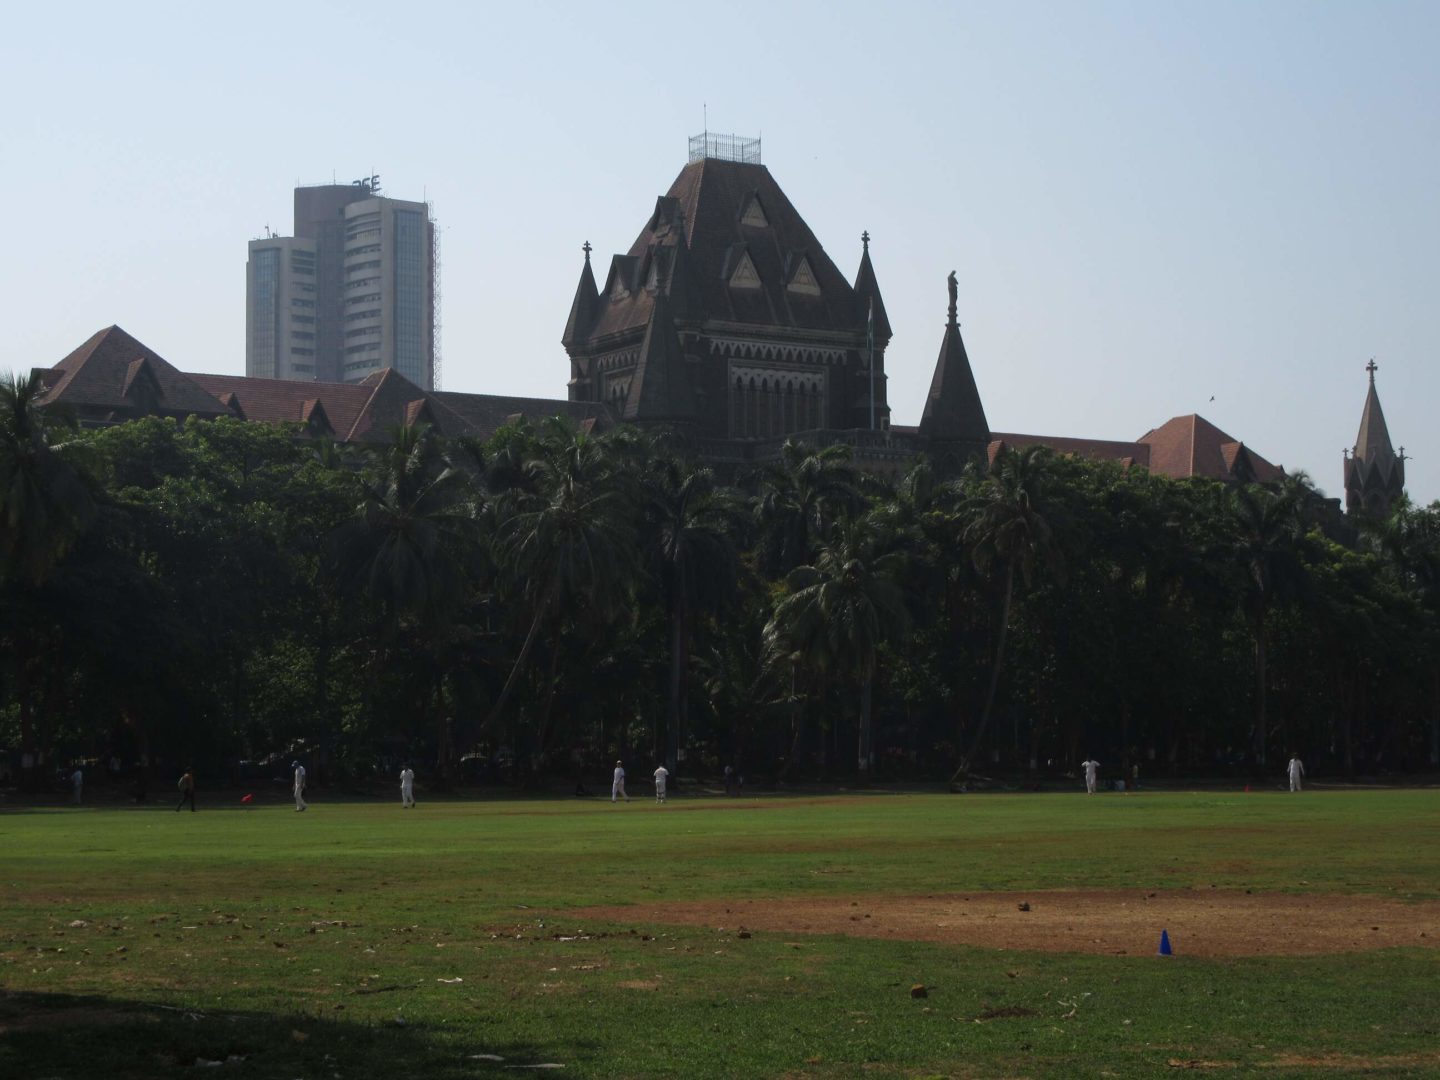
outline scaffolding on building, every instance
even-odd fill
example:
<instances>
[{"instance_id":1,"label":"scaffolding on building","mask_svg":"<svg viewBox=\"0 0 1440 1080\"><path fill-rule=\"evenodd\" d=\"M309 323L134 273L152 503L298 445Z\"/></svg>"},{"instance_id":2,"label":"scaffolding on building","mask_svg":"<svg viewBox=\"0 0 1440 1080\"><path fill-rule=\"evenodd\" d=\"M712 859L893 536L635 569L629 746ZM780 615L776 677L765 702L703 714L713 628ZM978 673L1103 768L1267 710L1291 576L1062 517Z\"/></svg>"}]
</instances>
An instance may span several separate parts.
<instances>
[{"instance_id":1,"label":"scaffolding on building","mask_svg":"<svg viewBox=\"0 0 1440 1080\"><path fill-rule=\"evenodd\" d=\"M709 159L729 161L747 164L761 164L761 139L728 134L713 133L706 131L689 138L689 163Z\"/></svg>"},{"instance_id":2,"label":"scaffolding on building","mask_svg":"<svg viewBox=\"0 0 1440 1080\"><path fill-rule=\"evenodd\" d=\"M431 247L431 272L432 282L431 315L432 322L431 335L432 348L431 371L431 390L442 390L441 309L441 251L440 228L436 223L433 203L427 198L425 202L430 225Z\"/></svg>"}]
</instances>

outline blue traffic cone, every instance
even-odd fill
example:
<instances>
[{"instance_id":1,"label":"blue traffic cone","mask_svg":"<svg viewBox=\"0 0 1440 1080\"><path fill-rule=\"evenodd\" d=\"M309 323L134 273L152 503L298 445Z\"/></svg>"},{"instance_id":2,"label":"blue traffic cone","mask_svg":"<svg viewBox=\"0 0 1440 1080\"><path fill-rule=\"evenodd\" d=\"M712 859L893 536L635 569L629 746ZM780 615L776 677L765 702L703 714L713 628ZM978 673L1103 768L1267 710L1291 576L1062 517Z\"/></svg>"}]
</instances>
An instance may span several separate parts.
<instances>
[{"instance_id":1,"label":"blue traffic cone","mask_svg":"<svg viewBox=\"0 0 1440 1080\"><path fill-rule=\"evenodd\" d=\"M1171 944L1168 935L1168 930L1162 929L1157 955L1162 956L1169 956L1173 955Z\"/></svg>"}]
</instances>

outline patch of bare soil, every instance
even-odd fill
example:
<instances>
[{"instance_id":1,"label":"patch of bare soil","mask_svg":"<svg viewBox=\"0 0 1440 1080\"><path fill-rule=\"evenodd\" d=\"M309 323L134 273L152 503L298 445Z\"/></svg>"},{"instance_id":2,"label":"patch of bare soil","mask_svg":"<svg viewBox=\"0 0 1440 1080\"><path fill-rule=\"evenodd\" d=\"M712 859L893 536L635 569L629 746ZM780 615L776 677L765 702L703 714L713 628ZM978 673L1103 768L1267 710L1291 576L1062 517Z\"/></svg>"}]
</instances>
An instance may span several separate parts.
<instances>
[{"instance_id":1,"label":"patch of bare soil","mask_svg":"<svg viewBox=\"0 0 1440 1080\"><path fill-rule=\"evenodd\" d=\"M1392 1071L1423 1075L1433 1075L1440 1066L1440 1052L1398 1055L1364 1056L1333 1053L1317 1055L1284 1054L1272 1060L1259 1063L1261 1067L1367 1073Z\"/></svg>"},{"instance_id":2,"label":"patch of bare soil","mask_svg":"<svg viewBox=\"0 0 1440 1080\"><path fill-rule=\"evenodd\" d=\"M1215 890L1152 891L1047 891L908 896L821 897L656 903L581 909L570 914L585 918L633 924L642 922L796 934L837 934L860 937L976 945L984 948L1117 955L1155 954L1162 929L1167 931L1176 956L1320 955L1405 946L1440 947L1440 901L1407 904L1382 898L1351 895L1302 895Z\"/></svg>"}]
</instances>

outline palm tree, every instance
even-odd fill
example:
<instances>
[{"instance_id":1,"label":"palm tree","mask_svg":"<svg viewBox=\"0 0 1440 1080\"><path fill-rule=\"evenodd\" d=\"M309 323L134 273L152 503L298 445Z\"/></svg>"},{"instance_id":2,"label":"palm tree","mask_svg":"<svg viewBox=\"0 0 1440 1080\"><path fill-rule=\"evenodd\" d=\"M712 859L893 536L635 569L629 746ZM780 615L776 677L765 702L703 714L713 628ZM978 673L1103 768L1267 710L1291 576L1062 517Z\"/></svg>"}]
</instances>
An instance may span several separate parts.
<instances>
[{"instance_id":1,"label":"palm tree","mask_svg":"<svg viewBox=\"0 0 1440 1080\"><path fill-rule=\"evenodd\" d=\"M962 757L951 783L969 774L991 719L1008 640L1017 572L1027 589L1042 569L1057 570L1064 564L1053 526L1051 452L1038 444L1018 450L1002 449L962 513L968 519L962 530L962 541L971 548L973 564L982 575L999 579L1001 595L999 621L993 661L981 716L967 752Z\"/></svg>"},{"instance_id":2,"label":"palm tree","mask_svg":"<svg viewBox=\"0 0 1440 1080\"><path fill-rule=\"evenodd\" d=\"M442 654L458 604L468 595L468 572L476 544L471 477L445 459L439 438L427 426L394 428L391 443L381 451L375 475L362 481L362 497L350 522L340 528L335 539L341 581L373 604L381 617L386 647L391 653L401 651L420 661L427 689L422 699L436 724L440 775L448 780L453 764L453 734L444 698Z\"/></svg>"},{"instance_id":3,"label":"palm tree","mask_svg":"<svg viewBox=\"0 0 1440 1080\"><path fill-rule=\"evenodd\" d=\"M0 373L0 581L22 581L33 585L41 583L93 521L96 507L82 476L66 461L66 445L52 442L55 433L67 426L62 415L42 412L38 400L44 388L37 373L25 378L9 373Z\"/></svg>"},{"instance_id":4,"label":"palm tree","mask_svg":"<svg viewBox=\"0 0 1440 1080\"><path fill-rule=\"evenodd\" d=\"M623 601L630 582L634 548L632 527L634 501L624 474L615 468L605 444L557 418L545 422L534 456L525 463L524 472L532 493L516 488L515 504L498 525L497 544L501 563L514 580L520 581L531 611L529 628L503 687L482 727L488 731L503 714L542 631L558 612L572 606L605 612ZM542 728L536 739L537 755L543 754L546 733Z\"/></svg>"},{"instance_id":5,"label":"palm tree","mask_svg":"<svg viewBox=\"0 0 1440 1080\"><path fill-rule=\"evenodd\" d=\"M762 635L771 664L795 664L812 669L822 680L837 676L858 679L860 692L857 750L858 769L864 774L873 767L872 716L873 687L881 643L899 636L910 624L900 585L901 556L885 549L884 540L870 522L863 519L838 526L829 543L822 546L814 563L796 568L785 578L789 595L778 604Z\"/></svg>"},{"instance_id":6,"label":"palm tree","mask_svg":"<svg viewBox=\"0 0 1440 1080\"><path fill-rule=\"evenodd\" d=\"M771 572L785 573L811 559L814 548L834 521L853 516L863 504L864 498L848 446L836 444L816 450L788 439L782 447L780 463L766 467L762 474L761 495L755 511L761 534L762 561Z\"/></svg>"},{"instance_id":7,"label":"palm tree","mask_svg":"<svg viewBox=\"0 0 1440 1080\"><path fill-rule=\"evenodd\" d=\"M718 486L710 469L693 467L675 457L666 455L653 458L645 471L646 529L647 555L665 598L670 631L670 654L667 765L674 770L681 736L687 725L688 671L694 616L700 610L717 608L733 591L738 569L735 538L742 525L742 506L731 491Z\"/></svg>"},{"instance_id":8,"label":"palm tree","mask_svg":"<svg viewBox=\"0 0 1440 1080\"><path fill-rule=\"evenodd\" d=\"M67 461L69 446L52 441L56 432L69 426L63 414L42 412L38 401L44 389L38 373L25 378L9 373L0 373L0 595L13 613L20 610L17 600L40 589L94 521L97 508L83 476ZM17 616L12 641L22 750L33 756L36 746L30 687L33 670L43 651L39 629Z\"/></svg>"},{"instance_id":9,"label":"palm tree","mask_svg":"<svg viewBox=\"0 0 1440 1080\"><path fill-rule=\"evenodd\" d=\"M1392 507L1390 516L1382 520L1367 516L1361 520L1362 541L1383 557L1399 578L1402 587L1430 617L1430 626L1435 627L1440 613L1440 502L1421 509L1403 498ZM1430 735L1429 758L1432 765L1440 764L1440 660L1433 629L1426 650L1430 672Z\"/></svg>"},{"instance_id":10,"label":"palm tree","mask_svg":"<svg viewBox=\"0 0 1440 1080\"><path fill-rule=\"evenodd\" d=\"M1267 709L1267 623L1270 612L1276 601L1293 598L1303 587L1305 579L1303 555L1310 523L1306 511L1311 488L1303 475L1288 477L1277 489L1245 484L1225 491L1228 557L1241 576L1245 610L1254 640L1255 672L1255 715L1250 741L1252 759L1257 766L1265 763L1268 730Z\"/></svg>"},{"instance_id":11,"label":"palm tree","mask_svg":"<svg viewBox=\"0 0 1440 1080\"><path fill-rule=\"evenodd\" d=\"M381 453L375 477L361 482L363 494L350 523L341 530L339 552L347 579L361 587L393 627L406 618L430 622L440 620L462 594L460 588L466 574L462 552L470 531L470 488L467 475L445 460L438 437L424 425L393 429L391 442Z\"/></svg>"}]
</instances>

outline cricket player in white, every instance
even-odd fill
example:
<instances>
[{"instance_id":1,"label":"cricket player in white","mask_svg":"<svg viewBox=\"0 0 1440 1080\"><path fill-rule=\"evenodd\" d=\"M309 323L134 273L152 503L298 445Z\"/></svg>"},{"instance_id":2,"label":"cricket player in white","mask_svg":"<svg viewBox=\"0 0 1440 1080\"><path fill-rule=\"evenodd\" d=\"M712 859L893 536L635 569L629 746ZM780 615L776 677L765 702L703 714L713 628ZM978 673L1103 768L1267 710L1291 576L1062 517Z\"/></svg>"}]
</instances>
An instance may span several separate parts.
<instances>
[{"instance_id":1,"label":"cricket player in white","mask_svg":"<svg viewBox=\"0 0 1440 1080\"><path fill-rule=\"evenodd\" d=\"M617 760L613 775L612 790L612 803L616 802L618 797L623 797L627 803L629 800L625 790L625 772L622 761Z\"/></svg>"},{"instance_id":2,"label":"cricket player in white","mask_svg":"<svg viewBox=\"0 0 1440 1080\"><path fill-rule=\"evenodd\" d=\"M1302 779L1304 775L1303 764L1297 754L1289 760L1288 769L1289 788L1290 792L1300 792L1302 788Z\"/></svg>"},{"instance_id":3,"label":"cricket player in white","mask_svg":"<svg viewBox=\"0 0 1440 1080\"><path fill-rule=\"evenodd\" d=\"M1095 794L1097 785L1097 776L1099 765L1098 761L1090 759L1082 763L1085 775L1086 789L1088 794Z\"/></svg>"},{"instance_id":4,"label":"cricket player in white","mask_svg":"<svg viewBox=\"0 0 1440 1080\"><path fill-rule=\"evenodd\" d=\"M413 791L414 771L407 765L400 773L402 802L402 808L409 808L415 805Z\"/></svg>"},{"instance_id":5,"label":"cricket player in white","mask_svg":"<svg viewBox=\"0 0 1440 1080\"><path fill-rule=\"evenodd\" d=\"M295 809L297 813L303 811L308 807L303 797L306 780L306 769L296 760L291 764L294 771L293 778L293 792L296 804Z\"/></svg>"},{"instance_id":6,"label":"cricket player in white","mask_svg":"<svg viewBox=\"0 0 1440 1080\"><path fill-rule=\"evenodd\" d=\"M656 800L657 803L665 803L666 799L667 789L668 770L661 764L655 771L654 775Z\"/></svg>"}]
</instances>

